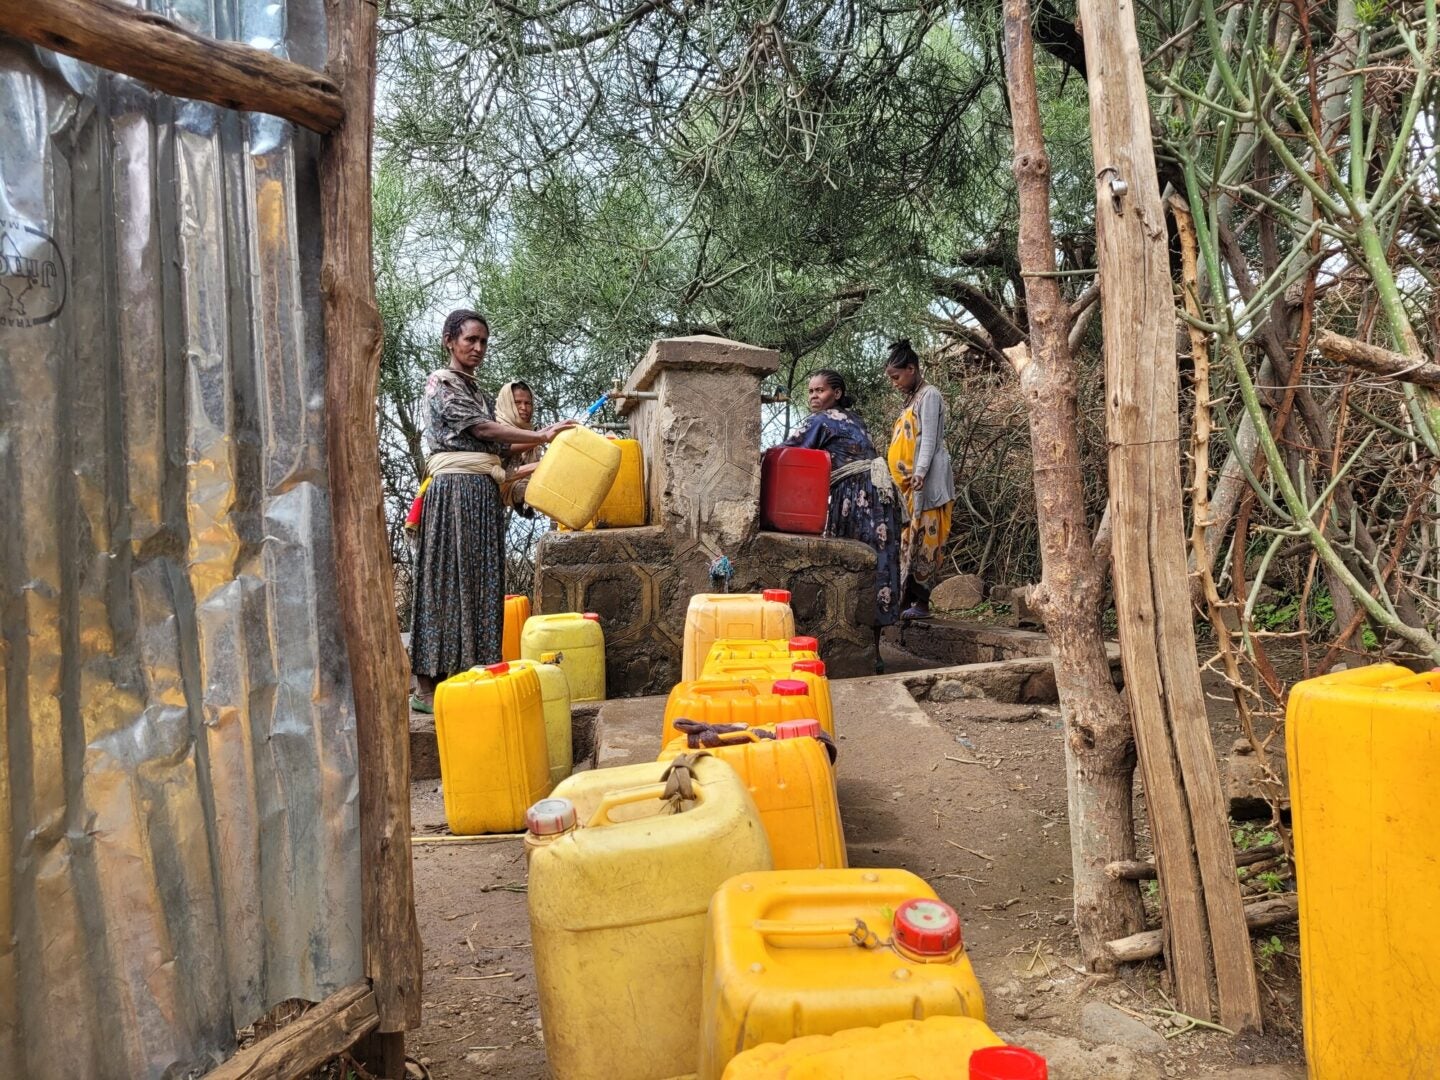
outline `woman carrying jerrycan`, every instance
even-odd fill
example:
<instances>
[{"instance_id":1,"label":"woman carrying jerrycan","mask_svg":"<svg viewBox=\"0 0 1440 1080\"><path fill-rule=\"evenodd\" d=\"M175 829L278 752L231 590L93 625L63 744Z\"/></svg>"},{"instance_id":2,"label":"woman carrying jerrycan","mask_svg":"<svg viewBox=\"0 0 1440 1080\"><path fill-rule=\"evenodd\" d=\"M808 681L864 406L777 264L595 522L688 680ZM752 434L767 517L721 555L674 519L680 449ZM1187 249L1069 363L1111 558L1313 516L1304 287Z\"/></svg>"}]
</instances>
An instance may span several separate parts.
<instances>
[{"instance_id":1,"label":"woman carrying jerrycan","mask_svg":"<svg viewBox=\"0 0 1440 1080\"><path fill-rule=\"evenodd\" d=\"M505 507L500 490L507 477L502 455L547 444L575 421L564 421L536 431L497 419L496 405L480 385L476 375L484 360L490 335L487 321L477 312L461 309L447 315L441 340L450 363L428 376L422 407L429 484L424 500L414 578L410 654L418 691L410 706L420 712L432 712L435 685L451 675L501 660L505 580Z\"/></svg>"},{"instance_id":2,"label":"woman carrying jerrycan","mask_svg":"<svg viewBox=\"0 0 1440 1080\"><path fill-rule=\"evenodd\" d=\"M818 369L809 376L807 395L810 414L784 445L827 451L831 460L830 498L825 535L862 541L875 549L877 560L873 627L876 671L883 674L884 667L879 648L883 628L896 622L901 602L899 549L900 531L896 491L847 390L843 376L833 369Z\"/></svg>"}]
</instances>

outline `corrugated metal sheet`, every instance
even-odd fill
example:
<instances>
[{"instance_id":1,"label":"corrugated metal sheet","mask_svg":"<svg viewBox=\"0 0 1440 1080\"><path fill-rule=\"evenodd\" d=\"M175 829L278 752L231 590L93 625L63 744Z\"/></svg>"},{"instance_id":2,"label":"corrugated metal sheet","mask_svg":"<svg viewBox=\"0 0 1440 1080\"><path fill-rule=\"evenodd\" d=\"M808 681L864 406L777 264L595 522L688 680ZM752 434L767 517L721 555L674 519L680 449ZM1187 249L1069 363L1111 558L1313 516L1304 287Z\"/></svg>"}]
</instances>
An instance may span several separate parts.
<instances>
[{"instance_id":1,"label":"corrugated metal sheet","mask_svg":"<svg viewBox=\"0 0 1440 1080\"><path fill-rule=\"evenodd\" d=\"M28 1080L195 1076L234 1051L234 1032L285 998L318 999L361 976L356 744L349 679L336 607L325 449L315 138L280 121L156 95L133 81L0 37L0 660L0 1074ZM164 12L198 31L274 49L306 64L324 63L321 0L183 0Z\"/></svg>"}]
</instances>

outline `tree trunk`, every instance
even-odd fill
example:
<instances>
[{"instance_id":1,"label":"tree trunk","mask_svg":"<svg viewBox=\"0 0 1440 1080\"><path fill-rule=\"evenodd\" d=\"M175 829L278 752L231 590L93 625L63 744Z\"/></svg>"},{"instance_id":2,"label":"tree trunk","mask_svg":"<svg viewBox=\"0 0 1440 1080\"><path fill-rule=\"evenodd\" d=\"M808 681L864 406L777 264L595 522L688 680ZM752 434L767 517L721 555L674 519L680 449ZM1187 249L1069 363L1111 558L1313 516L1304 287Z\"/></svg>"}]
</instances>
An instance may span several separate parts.
<instances>
[{"instance_id":1,"label":"tree trunk","mask_svg":"<svg viewBox=\"0 0 1440 1080\"><path fill-rule=\"evenodd\" d=\"M1147 96L1132 5L1126 0L1079 0L1090 79L1090 124L1096 172L1098 264L1104 309L1110 499L1114 522L1114 583L1128 698L1142 767L1170 945L1171 970L1180 1009L1194 1016L1211 1016L1209 973L1215 974L1222 1022L1236 1031L1261 1027L1258 988L1233 860L1228 824L1198 670L1184 542L1174 301L1169 273L1167 236L1156 171Z\"/></svg>"},{"instance_id":2,"label":"tree trunk","mask_svg":"<svg viewBox=\"0 0 1440 1080\"><path fill-rule=\"evenodd\" d=\"M1055 673L1065 730L1076 926L1085 963L1094 971L1113 966L1105 943L1143 927L1143 911L1136 883L1105 874L1107 862L1134 858L1132 787L1135 760L1131 729L1123 700L1113 686L1099 618L1105 576L1094 555L1085 510L1077 416L1076 372L1068 339L1069 310L1055 277L1043 276L1055 270L1054 243L1049 211L1050 166L1041 131L1027 0L1005 0L1006 67L1014 134L1014 169L1020 202L1019 259L1024 273L1031 348L1019 345L1005 351L1017 372L1028 409L1034 469L1034 484L1043 573L1032 599L1041 612L1055 649Z\"/></svg>"}]
</instances>

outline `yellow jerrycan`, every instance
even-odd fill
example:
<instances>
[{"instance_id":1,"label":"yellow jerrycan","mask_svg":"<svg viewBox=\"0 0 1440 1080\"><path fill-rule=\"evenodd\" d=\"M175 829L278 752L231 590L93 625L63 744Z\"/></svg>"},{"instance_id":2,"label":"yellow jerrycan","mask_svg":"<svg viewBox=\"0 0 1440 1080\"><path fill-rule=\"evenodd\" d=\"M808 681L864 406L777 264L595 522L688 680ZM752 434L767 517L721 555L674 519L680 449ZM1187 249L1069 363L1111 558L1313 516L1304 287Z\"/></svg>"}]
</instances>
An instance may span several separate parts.
<instances>
[{"instance_id":1,"label":"yellow jerrycan","mask_svg":"<svg viewBox=\"0 0 1440 1080\"><path fill-rule=\"evenodd\" d=\"M521 658L521 636L525 622L530 617L531 609L530 598L525 595L505 595L504 604L502 642L502 661L517 660Z\"/></svg>"},{"instance_id":2,"label":"yellow jerrycan","mask_svg":"<svg viewBox=\"0 0 1440 1080\"><path fill-rule=\"evenodd\" d=\"M719 639L788 639L795 636L794 618L790 606L791 595L787 590L770 589L758 594L699 594L692 596L687 611L683 645L682 681L698 678L712 644Z\"/></svg>"},{"instance_id":3,"label":"yellow jerrycan","mask_svg":"<svg viewBox=\"0 0 1440 1080\"><path fill-rule=\"evenodd\" d=\"M643 526L647 521L645 478L643 457L638 440L608 438L619 448L621 455L619 469L609 491L597 510L595 518L585 525L585 531L596 529ZM558 524L558 530L564 532L573 531L569 526Z\"/></svg>"},{"instance_id":4,"label":"yellow jerrycan","mask_svg":"<svg viewBox=\"0 0 1440 1080\"><path fill-rule=\"evenodd\" d=\"M599 615L591 613L560 613L530 616L521 637L521 654L525 659L542 660L546 654L555 653L553 660L565 673L569 682L570 703L604 700L606 695L604 637Z\"/></svg>"},{"instance_id":5,"label":"yellow jerrycan","mask_svg":"<svg viewBox=\"0 0 1440 1080\"><path fill-rule=\"evenodd\" d=\"M528 902L539 1002L551 1075L557 1080L659 1080L693 1073L697 1056L706 909L714 892L729 876L771 866L770 850L754 803L735 771L716 757L701 757L676 773L656 763L578 773L560 784L551 797L533 808L530 820Z\"/></svg>"},{"instance_id":6,"label":"yellow jerrycan","mask_svg":"<svg viewBox=\"0 0 1440 1080\"><path fill-rule=\"evenodd\" d=\"M510 662L513 668L530 668L534 670L540 682L549 767L549 778L552 786L569 776L573 768L572 728L568 678L558 665L553 662L556 654L546 652L539 661L520 659Z\"/></svg>"},{"instance_id":7,"label":"yellow jerrycan","mask_svg":"<svg viewBox=\"0 0 1440 1080\"><path fill-rule=\"evenodd\" d=\"M786 640L719 639L712 643L702 667L701 675L719 674L727 670L727 665L736 664L768 667L776 678L784 677L792 661L819 659L819 644L816 638L808 636L796 636Z\"/></svg>"},{"instance_id":8,"label":"yellow jerrycan","mask_svg":"<svg viewBox=\"0 0 1440 1080\"><path fill-rule=\"evenodd\" d=\"M646 496L644 462L639 441L632 439L614 439L612 444L620 450L620 461L615 479L596 513L595 523L600 528L636 527L646 524Z\"/></svg>"},{"instance_id":9,"label":"yellow jerrycan","mask_svg":"<svg viewBox=\"0 0 1440 1080\"><path fill-rule=\"evenodd\" d=\"M614 442L587 428L578 427L565 430L554 439L530 479L525 495L526 502L535 509L572 529L583 529L595 515L615 479L620 466L621 452Z\"/></svg>"},{"instance_id":10,"label":"yellow jerrycan","mask_svg":"<svg viewBox=\"0 0 1440 1080\"><path fill-rule=\"evenodd\" d=\"M836 729L834 721L832 700L824 661L817 659L796 659L788 661L788 667L782 667L781 661L754 660L720 660L707 666L699 682L728 680L751 681L763 684L782 679L800 681L807 685L816 710L814 714L826 731L833 734Z\"/></svg>"},{"instance_id":11,"label":"yellow jerrycan","mask_svg":"<svg viewBox=\"0 0 1440 1080\"><path fill-rule=\"evenodd\" d=\"M817 704L810 695L810 686L801 680L783 679L768 683L714 678L678 683L667 698L660 742L662 748L683 733L673 725L676 719L685 719L705 724L743 724L749 727L772 725L788 720L819 719Z\"/></svg>"},{"instance_id":12,"label":"yellow jerrycan","mask_svg":"<svg viewBox=\"0 0 1440 1080\"><path fill-rule=\"evenodd\" d=\"M702 749L726 762L736 771L754 800L770 844L775 869L845 868L848 862L833 772L835 742L821 741L822 732L817 720L785 721L770 728L748 728L734 732L706 732L698 738L681 737L669 743L658 759L662 761Z\"/></svg>"},{"instance_id":13,"label":"yellow jerrycan","mask_svg":"<svg viewBox=\"0 0 1440 1080\"><path fill-rule=\"evenodd\" d=\"M854 1028L831 1035L804 1036L783 1044L767 1043L743 1052L731 1060L722 1075L725 1080L949 1080L1047 1080L1048 1068L1042 1056L1018 1047L1007 1046L983 1021L965 1016L936 1015L923 1020L907 1019L868 1028Z\"/></svg>"},{"instance_id":14,"label":"yellow jerrycan","mask_svg":"<svg viewBox=\"0 0 1440 1080\"><path fill-rule=\"evenodd\" d=\"M1286 737L1299 908L1303 1014L1307 1064L1311 1080L1433 1075L1440 1066L1440 980L1440 864L1436 858L1436 837L1440 835L1440 802L1434 789L1440 770L1440 671L1416 675L1397 665L1379 664L1305 680L1292 687L1287 710Z\"/></svg>"},{"instance_id":15,"label":"yellow jerrycan","mask_svg":"<svg viewBox=\"0 0 1440 1080\"><path fill-rule=\"evenodd\" d=\"M517 831L525 826L527 808L550 789L546 734L540 682L536 672L503 663L464 672L439 683L433 696L445 815L451 832L458 835Z\"/></svg>"},{"instance_id":16,"label":"yellow jerrycan","mask_svg":"<svg viewBox=\"0 0 1440 1080\"><path fill-rule=\"evenodd\" d=\"M746 873L730 879L715 893L708 916L698 1080L719 1080L732 1056L761 1044L934 1015L968 1016L984 1021L983 995L964 950L958 915L918 876L899 869L833 869Z\"/></svg>"}]
</instances>

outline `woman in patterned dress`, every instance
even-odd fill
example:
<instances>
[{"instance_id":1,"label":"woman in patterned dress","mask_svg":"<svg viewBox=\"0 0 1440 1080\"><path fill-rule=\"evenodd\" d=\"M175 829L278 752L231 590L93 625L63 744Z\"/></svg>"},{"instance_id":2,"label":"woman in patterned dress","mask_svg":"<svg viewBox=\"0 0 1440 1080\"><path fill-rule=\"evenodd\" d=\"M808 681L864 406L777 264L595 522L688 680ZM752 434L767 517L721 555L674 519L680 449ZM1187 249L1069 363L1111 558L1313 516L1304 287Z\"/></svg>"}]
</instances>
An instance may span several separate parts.
<instances>
[{"instance_id":1,"label":"woman in patterned dress","mask_svg":"<svg viewBox=\"0 0 1440 1080\"><path fill-rule=\"evenodd\" d=\"M504 595L504 510L499 485L506 478L500 455L507 447L519 449L542 445L574 422L568 421L535 432L496 420L494 404L475 378L488 346L489 330L486 320L474 311L456 310L445 319L442 341L451 363L428 376L423 403L424 436L430 484L424 496L413 590L410 653L419 693L410 700L412 709L433 712L434 685L451 675L500 660Z\"/></svg>"},{"instance_id":2,"label":"woman in patterned dress","mask_svg":"<svg viewBox=\"0 0 1440 1080\"><path fill-rule=\"evenodd\" d=\"M785 444L826 451L831 457L831 488L826 530L827 536L859 540L875 549L877 560L874 617L876 671L884 671L878 647L883 627L895 623L900 604L898 500L883 459L879 457L861 418L852 411L854 402L847 392L843 376L830 369L819 369L809 377L808 401L811 414Z\"/></svg>"},{"instance_id":3,"label":"woman in patterned dress","mask_svg":"<svg viewBox=\"0 0 1440 1080\"><path fill-rule=\"evenodd\" d=\"M929 599L939 573L944 545L949 535L954 497L952 466L944 440L946 410L943 393L923 379L918 357L907 339L891 345L885 371L893 386L904 396L904 406L892 432L888 458L892 477L901 494L905 526L900 540L905 600L910 605L901 615L902 619L929 618Z\"/></svg>"}]
</instances>

